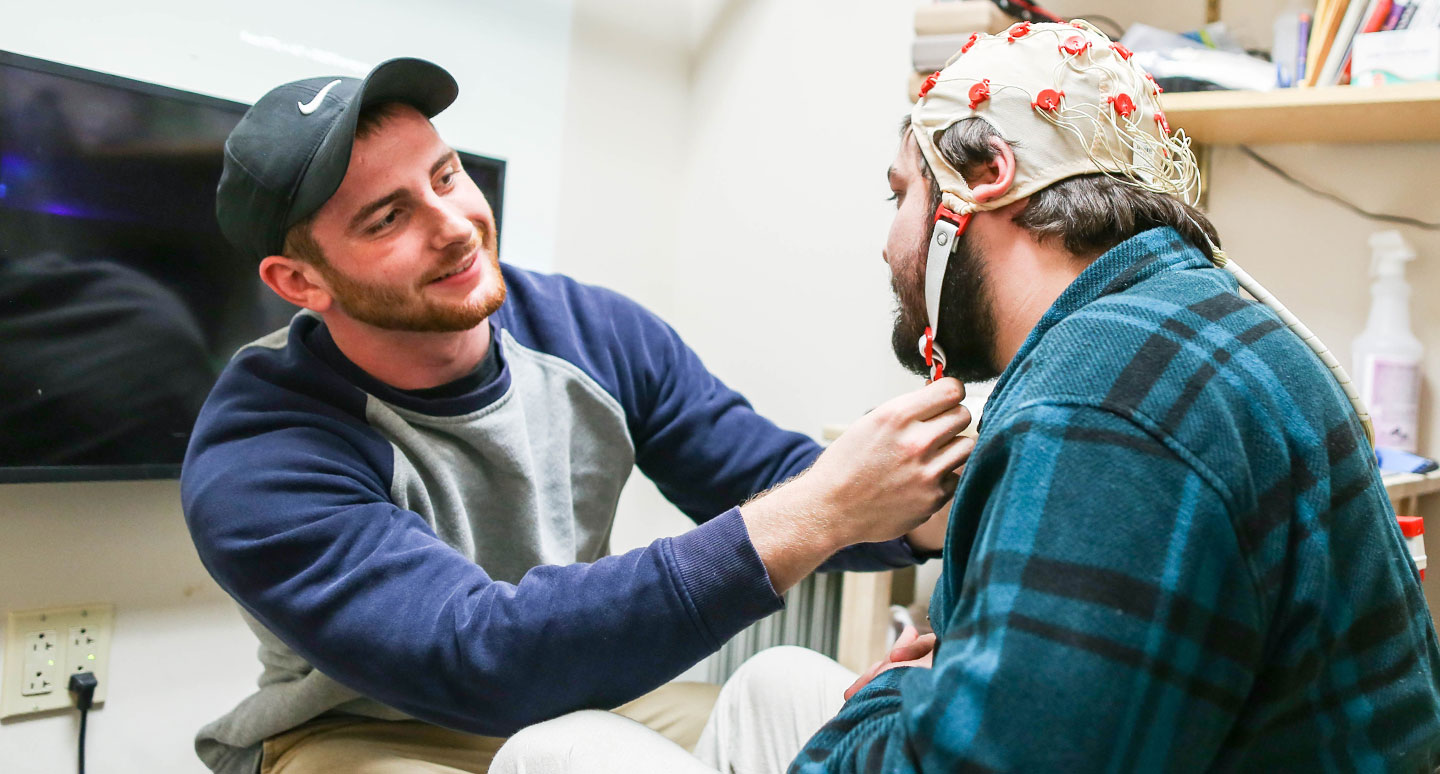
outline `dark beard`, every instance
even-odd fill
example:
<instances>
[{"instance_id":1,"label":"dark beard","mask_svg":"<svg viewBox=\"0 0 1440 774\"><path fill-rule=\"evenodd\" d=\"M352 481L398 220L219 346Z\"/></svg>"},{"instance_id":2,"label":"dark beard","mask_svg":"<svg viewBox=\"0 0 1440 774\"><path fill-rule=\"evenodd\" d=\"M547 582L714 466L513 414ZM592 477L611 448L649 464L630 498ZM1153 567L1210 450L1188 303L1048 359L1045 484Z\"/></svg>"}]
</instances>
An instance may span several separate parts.
<instances>
[{"instance_id":1,"label":"dark beard","mask_svg":"<svg viewBox=\"0 0 1440 774\"><path fill-rule=\"evenodd\" d=\"M963 235L956 241L956 249L951 253L945 278L936 341L947 357L943 374L966 382L981 382L996 378L999 374L994 364L996 326L991 298L981 262L969 235ZM927 377L931 374L917 346L927 324L924 294L924 263L917 255L914 260L903 261L901 272L892 271L892 287L897 303L891 345L900 364L911 372ZM928 250L928 241L919 248Z\"/></svg>"}]
</instances>

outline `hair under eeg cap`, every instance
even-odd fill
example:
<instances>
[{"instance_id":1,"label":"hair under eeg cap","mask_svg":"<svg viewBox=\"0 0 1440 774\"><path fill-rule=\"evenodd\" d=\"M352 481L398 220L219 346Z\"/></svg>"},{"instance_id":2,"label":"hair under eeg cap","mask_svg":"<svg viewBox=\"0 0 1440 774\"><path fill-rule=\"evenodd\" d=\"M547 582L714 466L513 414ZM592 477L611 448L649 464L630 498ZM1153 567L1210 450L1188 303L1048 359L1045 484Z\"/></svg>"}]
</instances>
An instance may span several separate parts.
<instances>
[{"instance_id":1,"label":"hair under eeg cap","mask_svg":"<svg viewBox=\"0 0 1440 774\"><path fill-rule=\"evenodd\" d=\"M975 34L942 70L928 78L910 118L915 138L942 192L942 204L958 214L996 209L1026 197L1061 180L1083 174L1104 173L1124 179L1127 183L1192 202L1198 193L1199 169L1183 131L1172 135L1158 99L1161 90L1150 75L1132 61L1130 52L1084 21L1065 24L1020 22L998 35ZM935 144L948 127L971 117L984 120L1018 150L1015 184L1002 198L976 203L963 176L943 159Z\"/></svg>"},{"instance_id":2,"label":"hair under eeg cap","mask_svg":"<svg viewBox=\"0 0 1440 774\"><path fill-rule=\"evenodd\" d=\"M918 346L937 377L943 370L944 353L934 340L947 261L972 214L1001 208L1076 175L1106 174L1130 185L1195 204L1202 182L1189 138L1182 131L1172 132L1158 98L1163 89L1133 60L1130 52L1085 21L1067 23L1017 23L999 35L974 34L946 66L926 79L911 115L911 132L941 192L941 214L948 210L949 224L937 217L925 271L926 304L930 325ZM964 176L944 159L936 144L949 127L972 117L984 120L1016 150L1014 179L1002 195L979 201ZM1319 338L1259 283L1211 243L1214 264L1233 274L1240 286L1273 311L1325 363L1355 409L1368 440L1374 446L1373 424L1347 372Z\"/></svg>"}]
</instances>

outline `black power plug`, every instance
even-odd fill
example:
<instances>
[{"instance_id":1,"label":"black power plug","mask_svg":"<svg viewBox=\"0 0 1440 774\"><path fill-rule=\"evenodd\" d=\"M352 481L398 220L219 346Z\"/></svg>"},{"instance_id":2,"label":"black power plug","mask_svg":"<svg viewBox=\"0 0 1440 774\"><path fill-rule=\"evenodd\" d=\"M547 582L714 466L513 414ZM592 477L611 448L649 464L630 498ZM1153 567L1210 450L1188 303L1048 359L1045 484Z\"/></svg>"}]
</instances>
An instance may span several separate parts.
<instances>
[{"instance_id":1,"label":"black power plug","mask_svg":"<svg viewBox=\"0 0 1440 774\"><path fill-rule=\"evenodd\" d=\"M78 750L78 768L79 774L85 774L85 743L88 712L93 704L93 700L98 681L95 675L90 672L80 672L70 676L68 688L74 697L76 706L80 713L80 720Z\"/></svg>"}]
</instances>

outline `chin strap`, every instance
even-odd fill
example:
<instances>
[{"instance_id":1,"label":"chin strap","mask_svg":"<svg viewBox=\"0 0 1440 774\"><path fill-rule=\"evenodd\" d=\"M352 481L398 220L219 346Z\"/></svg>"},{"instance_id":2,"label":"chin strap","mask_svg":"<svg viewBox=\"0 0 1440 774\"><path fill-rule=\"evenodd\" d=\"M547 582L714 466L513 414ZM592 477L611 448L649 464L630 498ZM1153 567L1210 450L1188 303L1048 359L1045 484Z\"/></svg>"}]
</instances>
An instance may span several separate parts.
<instances>
[{"instance_id":1,"label":"chin strap","mask_svg":"<svg viewBox=\"0 0 1440 774\"><path fill-rule=\"evenodd\" d=\"M938 319L945 276L951 255L969 224L973 213L959 215L942 204L937 208L932 235L927 252L925 272L925 296L928 324L918 344L920 354L924 357L926 365L930 370L930 382L936 381L943 376L946 358L942 348L935 341L935 332L938 328Z\"/></svg>"}]
</instances>

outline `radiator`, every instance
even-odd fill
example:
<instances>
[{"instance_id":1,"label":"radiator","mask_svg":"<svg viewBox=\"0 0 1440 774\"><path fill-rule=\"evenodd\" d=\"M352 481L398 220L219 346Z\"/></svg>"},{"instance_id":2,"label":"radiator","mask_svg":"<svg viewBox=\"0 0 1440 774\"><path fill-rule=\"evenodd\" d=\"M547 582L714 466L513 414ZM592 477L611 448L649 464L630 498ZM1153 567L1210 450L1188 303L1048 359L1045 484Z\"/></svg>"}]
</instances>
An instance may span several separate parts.
<instances>
[{"instance_id":1,"label":"radiator","mask_svg":"<svg viewBox=\"0 0 1440 774\"><path fill-rule=\"evenodd\" d=\"M708 677L710 682L721 684L748 658L761 650L778 645L799 645L833 658L837 657L841 594L844 577L842 573L814 573L784 594L785 608L757 622L728 641L710 660Z\"/></svg>"}]
</instances>

